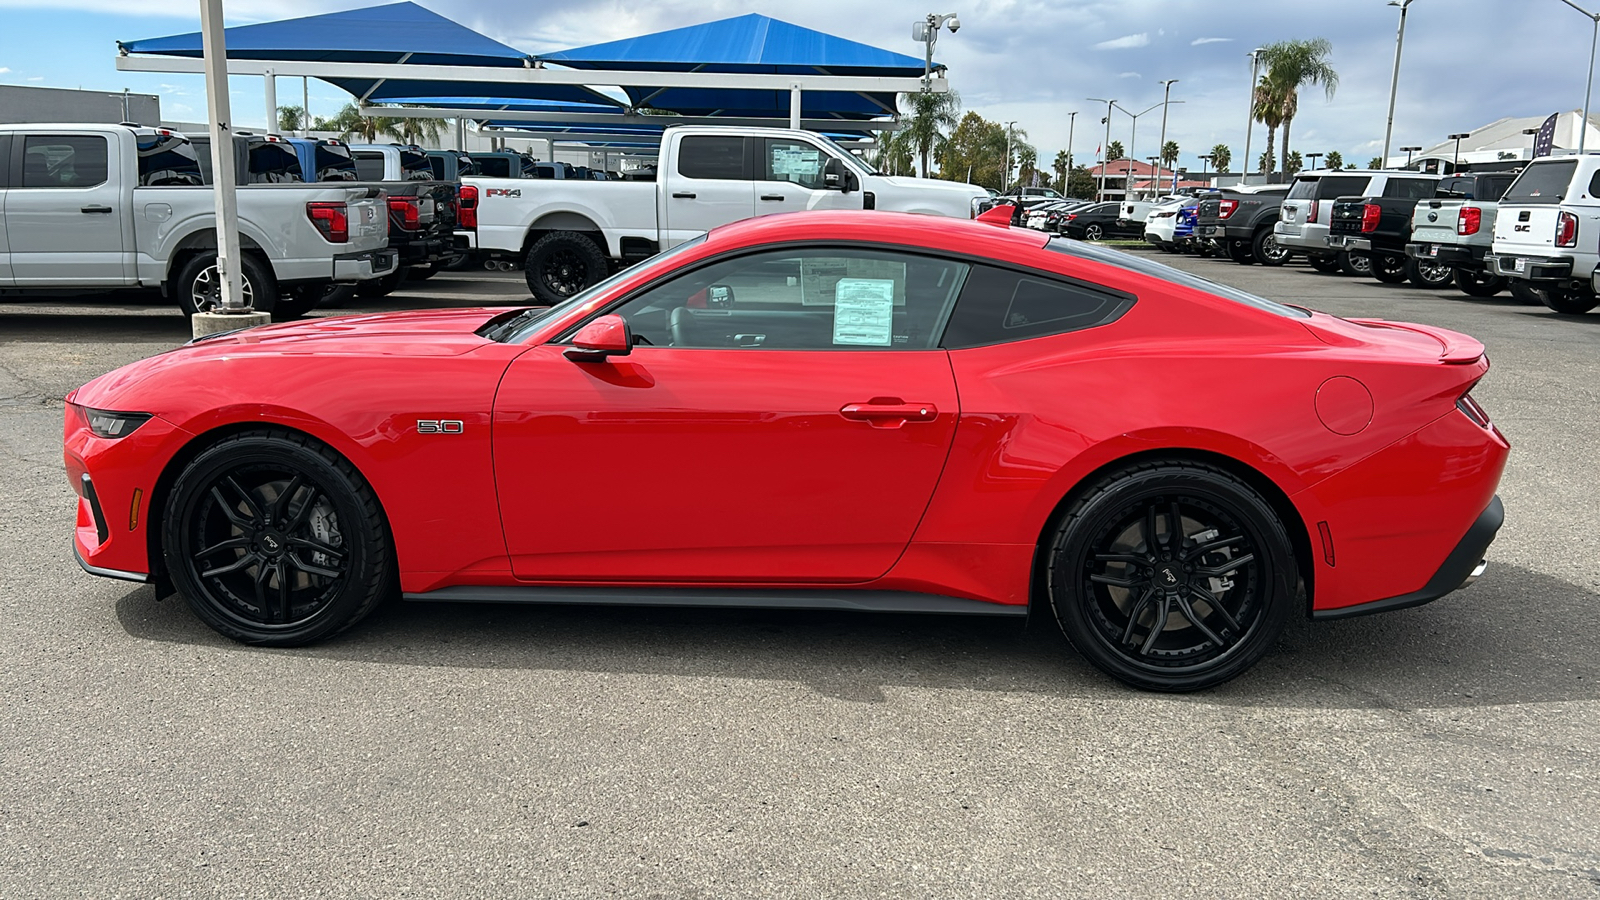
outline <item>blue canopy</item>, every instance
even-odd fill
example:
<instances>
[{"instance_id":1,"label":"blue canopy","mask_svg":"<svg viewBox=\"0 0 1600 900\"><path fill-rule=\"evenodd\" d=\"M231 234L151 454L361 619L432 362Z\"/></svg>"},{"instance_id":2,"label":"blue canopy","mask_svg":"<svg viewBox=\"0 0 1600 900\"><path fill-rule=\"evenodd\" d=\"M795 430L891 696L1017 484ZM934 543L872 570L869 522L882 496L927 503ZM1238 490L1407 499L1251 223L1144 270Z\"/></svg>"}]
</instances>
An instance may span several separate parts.
<instances>
[{"instance_id":1,"label":"blue canopy","mask_svg":"<svg viewBox=\"0 0 1600 900\"><path fill-rule=\"evenodd\" d=\"M659 33L540 55L539 59L573 68L668 72L699 72L922 77L924 60L874 47L757 14L751 14ZM715 115L779 118L789 115L788 91L724 89L623 87L633 104L688 115ZM893 93L807 92L802 95L802 114L808 118L868 118L892 115L895 109Z\"/></svg>"},{"instance_id":2,"label":"blue canopy","mask_svg":"<svg viewBox=\"0 0 1600 900\"><path fill-rule=\"evenodd\" d=\"M410 1L225 29L225 40L229 59L281 61L399 63L523 68L530 61L528 54L487 37ZM462 95L550 100L615 106L617 101L580 86L337 78L324 80L371 102L397 102L396 98L427 98ZM197 58L202 56L201 34L194 33L118 43L123 52Z\"/></svg>"}]
</instances>

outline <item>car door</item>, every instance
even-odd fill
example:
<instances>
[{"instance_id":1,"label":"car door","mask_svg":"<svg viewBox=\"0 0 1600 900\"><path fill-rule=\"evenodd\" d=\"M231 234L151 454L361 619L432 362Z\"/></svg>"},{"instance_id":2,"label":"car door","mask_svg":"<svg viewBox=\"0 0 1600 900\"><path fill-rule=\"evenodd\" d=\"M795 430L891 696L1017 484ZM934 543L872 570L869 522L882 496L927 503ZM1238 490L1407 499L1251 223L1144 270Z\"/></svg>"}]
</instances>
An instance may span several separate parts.
<instances>
[{"instance_id":1,"label":"car door","mask_svg":"<svg viewBox=\"0 0 1600 900\"><path fill-rule=\"evenodd\" d=\"M4 214L5 203L10 179L10 149L12 137L8 134L0 134L0 286L12 284L11 256Z\"/></svg>"},{"instance_id":2,"label":"car door","mask_svg":"<svg viewBox=\"0 0 1600 900\"><path fill-rule=\"evenodd\" d=\"M837 247L771 248L729 255L645 288L613 310L628 319L637 344L630 354L601 362L573 362L561 342L533 348L510 365L497 396L494 427L496 477L508 549L517 578L538 581L785 583L860 583L886 574L910 540L943 470L959 411L950 363L937 343L969 267L965 263L877 249Z\"/></svg>"},{"instance_id":3,"label":"car door","mask_svg":"<svg viewBox=\"0 0 1600 900\"><path fill-rule=\"evenodd\" d=\"M756 169L756 211L758 215L816 209L863 209L865 194L857 189L849 192L826 186L824 175L827 164L832 157L820 147L808 141L794 138L763 138L756 141L761 150Z\"/></svg>"},{"instance_id":4,"label":"car door","mask_svg":"<svg viewBox=\"0 0 1600 900\"><path fill-rule=\"evenodd\" d=\"M665 250L720 225L749 218L756 214L750 154L745 136L688 134L673 136L677 143L674 163L662 183L661 245Z\"/></svg>"},{"instance_id":5,"label":"car door","mask_svg":"<svg viewBox=\"0 0 1600 900\"><path fill-rule=\"evenodd\" d=\"M85 285L119 285L127 283L129 263L125 250L124 219L131 216L124 203L115 145L105 133L13 133L12 186L7 189L5 213L14 284L18 286L60 284Z\"/></svg>"}]
</instances>

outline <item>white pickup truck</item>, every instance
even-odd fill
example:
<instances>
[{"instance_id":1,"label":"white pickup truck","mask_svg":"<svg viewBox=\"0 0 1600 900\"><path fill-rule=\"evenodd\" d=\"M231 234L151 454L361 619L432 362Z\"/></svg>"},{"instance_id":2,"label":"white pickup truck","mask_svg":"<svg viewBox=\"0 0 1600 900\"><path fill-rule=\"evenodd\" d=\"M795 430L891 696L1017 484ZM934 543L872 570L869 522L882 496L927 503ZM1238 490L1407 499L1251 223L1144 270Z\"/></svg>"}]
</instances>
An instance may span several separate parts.
<instances>
[{"instance_id":1,"label":"white pickup truck","mask_svg":"<svg viewBox=\"0 0 1600 900\"><path fill-rule=\"evenodd\" d=\"M1530 290L1546 307L1563 314L1582 314L1600 305L1600 197L1600 154L1541 158L1530 162L1501 198L1494 223L1492 252L1484 258L1487 271L1509 278L1514 289Z\"/></svg>"},{"instance_id":2,"label":"white pickup truck","mask_svg":"<svg viewBox=\"0 0 1600 900\"><path fill-rule=\"evenodd\" d=\"M655 182L464 177L461 196L462 232L469 246L488 261L507 259L524 267L530 291L539 302L554 303L608 276L614 263L629 263L648 257L723 224L760 215L814 209L876 209L963 218L975 216L988 191L966 183L880 175L823 135L802 131L746 127L681 126L665 130Z\"/></svg>"},{"instance_id":3,"label":"white pickup truck","mask_svg":"<svg viewBox=\"0 0 1600 900\"><path fill-rule=\"evenodd\" d=\"M218 300L214 198L204 181L193 146L181 134L163 129L108 125L0 125L0 288L18 291L160 287L189 314L212 307ZM366 280L395 270L397 254L388 248L388 212L383 191L377 187L287 183L243 185L238 188L242 286L256 308L282 319L301 315L317 304L329 282Z\"/></svg>"}]
</instances>

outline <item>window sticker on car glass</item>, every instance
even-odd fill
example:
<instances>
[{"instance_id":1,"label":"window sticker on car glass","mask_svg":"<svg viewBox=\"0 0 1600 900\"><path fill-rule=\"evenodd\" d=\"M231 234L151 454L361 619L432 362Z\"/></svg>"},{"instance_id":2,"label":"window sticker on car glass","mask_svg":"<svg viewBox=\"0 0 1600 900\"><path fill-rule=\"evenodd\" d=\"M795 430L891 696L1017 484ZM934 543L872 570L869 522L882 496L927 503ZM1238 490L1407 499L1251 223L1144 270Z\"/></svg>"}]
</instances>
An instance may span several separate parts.
<instances>
[{"instance_id":1,"label":"window sticker on car glass","mask_svg":"<svg viewBox=\"0 0 1600 900\"><path fill-rule=\"evenodd\" d=\"M837 283L835 293L833 343L837 345L870 346L891 346L894 309L894 281L885 279L841 278Z\"/></svg>"},{"instance_id":2,"label":"window sticker on car glass","mask_svg":"<svg viewBox=\"0 0 1600 900\"><path fill-rule=\"evenodd\" d=\"M905 306L906 263L879 259L824 257L804 258L801 263L801 301L803 306L833 306L837 282L843 278L864 278L890 280L894 286L893 302L897 306Z\"/></svg>"},{"instance_id":3,"label":"window sticker on car glass","mask_svg":"<svg viewBox=\"0 0 1600 900\"><path fill-rule=\"evenodd\" d=\"M821 168L821 151L815 148L779 144L770 147L772 176L779 180L810 180Z\"/></svg>"}]
</instances>

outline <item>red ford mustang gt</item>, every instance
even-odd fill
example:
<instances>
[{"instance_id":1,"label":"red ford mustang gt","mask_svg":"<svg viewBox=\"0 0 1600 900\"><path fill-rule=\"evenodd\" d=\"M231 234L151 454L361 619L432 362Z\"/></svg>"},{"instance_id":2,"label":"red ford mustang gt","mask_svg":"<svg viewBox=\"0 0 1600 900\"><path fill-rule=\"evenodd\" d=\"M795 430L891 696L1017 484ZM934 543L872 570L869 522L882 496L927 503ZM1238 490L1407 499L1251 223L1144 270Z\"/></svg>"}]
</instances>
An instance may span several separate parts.
<instances>
[{"instance_id":1,"label":"red ford mustang gt","mask_svg":"<svg viewBox=\"0 0 1600 900\"><path fill-rule=\"evenodd\" d=\"M349 628L396 588L408 599L783 607L1011 615L1050 609L1073 644L1101 670L1139 688L1191 691L1240 674L1268 650L1291 614L1334 618L1424 604L1473 580L1504 515L1495 493L1509 445L1468 393L1489 368L1480 343L1457 333L1410 324L1347 320L1277 304L1135 256L985 223L858 212L770 216L719 229L627 270L551 309L450 309L280 324L208 338L98 377L68 396L64 459L79 496L75 551L89 572L175 588L216 631L250 644L303 645Z\"/></svg>"}]
</instances>

